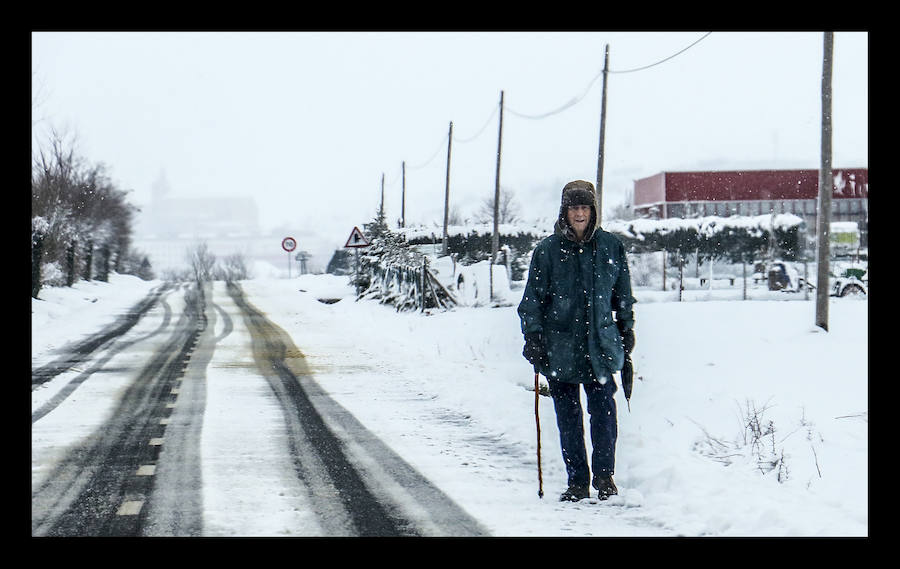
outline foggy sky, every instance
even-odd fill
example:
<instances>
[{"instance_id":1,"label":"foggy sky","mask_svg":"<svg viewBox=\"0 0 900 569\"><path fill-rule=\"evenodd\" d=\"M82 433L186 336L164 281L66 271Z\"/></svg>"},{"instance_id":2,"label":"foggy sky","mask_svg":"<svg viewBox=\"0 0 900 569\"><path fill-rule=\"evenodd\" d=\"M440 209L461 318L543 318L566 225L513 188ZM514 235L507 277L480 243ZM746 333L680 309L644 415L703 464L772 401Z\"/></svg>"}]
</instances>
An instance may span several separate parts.
<instances>
[{"instance_id":1,"label":"foggy sky","mask_svg":"<svg viewBox=\"0 0 900 569\"><path fill-rule=\"evenodd\" d=\"M256 32L37 32L32 34L33 148L50 127L77 135L78 152L92 162L103 162L119 186L132 190L135 204L149 204L155 182L165 178L169 197L221 196L252 197L257 201L260 229L312 227L340 247L353 227L371 221L379 204L383 174L388 220L400 218L402 161L406 161L406 223L442 223L449 123L453 122L450 185L450 205L469 217L494 190L498 149L500 93L504 92L500 185L513 191L526 219L556 215L561 187L570 179L596 180L604 46L610 49L605 140L604 207L621 203L635 180L667 170L819 168L823 33L819 32L715 32L682 53L663 62L705 35L699 32L475 32ZM836 32L834 41L833 167L868 167L868 33ZM569 108L542 118L523 118L552 112L576 100Z\"/></svg>"}]
</instances>

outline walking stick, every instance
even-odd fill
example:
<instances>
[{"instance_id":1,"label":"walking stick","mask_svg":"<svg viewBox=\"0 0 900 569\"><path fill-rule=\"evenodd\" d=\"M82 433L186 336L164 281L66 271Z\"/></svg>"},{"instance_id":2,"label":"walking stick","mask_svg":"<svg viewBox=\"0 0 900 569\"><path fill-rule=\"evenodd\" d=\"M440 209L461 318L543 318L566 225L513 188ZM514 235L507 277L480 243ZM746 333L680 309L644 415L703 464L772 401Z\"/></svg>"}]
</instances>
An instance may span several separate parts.
<instances>
[{"instance_id":1,"label":"walking stick","mask_svg":"<svg viewBox=\"0 0 900 569\"><path fill-rule=\"evenodd\" d=\"M539 498L543 498L541 462L541 439L540 430L539 407L539 374L535 366L534 384L535 400L535 416L537 431L537 457L538 475L539 487L538 494Z\"/></svg>"}]
</instances>

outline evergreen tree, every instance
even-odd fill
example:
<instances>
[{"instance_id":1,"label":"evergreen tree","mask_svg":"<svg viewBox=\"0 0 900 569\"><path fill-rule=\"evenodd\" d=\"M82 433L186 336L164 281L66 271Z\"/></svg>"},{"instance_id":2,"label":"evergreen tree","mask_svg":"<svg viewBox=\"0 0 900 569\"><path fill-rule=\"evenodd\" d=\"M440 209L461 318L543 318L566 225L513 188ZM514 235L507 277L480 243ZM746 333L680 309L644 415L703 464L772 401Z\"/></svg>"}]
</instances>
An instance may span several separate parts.
<instances>
[{"instance_id":1,"label":"evergreen tree","mask_svg":"<svg viewBox=\"0 0 900 569\"><path fill-rule=\"evenodd\" d=\"M379 238L386 234L390 234L391 232L386 220L386 216L383 202L382 202L373 220L370 222L363 225L364 230L371 243L377 238Z\"/></svg>"},{"instance_id":2,"label":"evergreen tree","mask_svg":"<svg viewBox=\"0 0 900 569\"><path fill-rule=\"evenodd\" d=\"M155 275L148 257L144 256L139 268L137 272L137 276L143 280L147 281L155 279Z\"/></svg>"}]
</instances>

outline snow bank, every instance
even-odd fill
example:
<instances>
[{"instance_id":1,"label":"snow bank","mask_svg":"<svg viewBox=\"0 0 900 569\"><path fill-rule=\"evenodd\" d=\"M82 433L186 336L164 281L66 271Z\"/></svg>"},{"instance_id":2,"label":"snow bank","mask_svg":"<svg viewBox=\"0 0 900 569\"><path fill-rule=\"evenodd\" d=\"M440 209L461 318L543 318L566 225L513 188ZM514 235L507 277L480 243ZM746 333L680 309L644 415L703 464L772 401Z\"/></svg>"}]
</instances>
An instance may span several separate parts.
<instances>
[{"instance_id":1,"label":"snow bank","mask_svg":"<svg viewBox=\"0 0 900 569\"><path fill-rule=\"evenodd\" d=\"M42 287L37 299L31 299L31 326L32 366L36 367L52 359L54 350L68 343L78 341L96 332L110 324L136 304L153 288L162 285L161 281L144 281L134 276L111 273L108 282L79 280L70 287Z\"/></svg>"}]
</instances>

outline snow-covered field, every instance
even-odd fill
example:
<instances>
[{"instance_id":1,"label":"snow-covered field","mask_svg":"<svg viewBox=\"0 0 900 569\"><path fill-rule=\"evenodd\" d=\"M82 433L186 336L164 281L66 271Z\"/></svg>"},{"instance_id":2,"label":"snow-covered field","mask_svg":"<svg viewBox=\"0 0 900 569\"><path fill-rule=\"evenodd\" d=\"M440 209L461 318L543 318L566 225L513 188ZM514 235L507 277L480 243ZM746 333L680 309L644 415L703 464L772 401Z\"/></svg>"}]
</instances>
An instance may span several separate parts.
<instances>
[{"instance_id":1,"label":"snow-covered field","mask_svg":"<svg viewBox=\"0 0 900 569\"><path fill-rule=\"evenodd\" d=\"M673 302L671 293L636 290L635 386L629 413L620 389L616 480L621 494L605 502L558 503L557 496L566 486L551 399L541 397L540 413L544 499L538 499L533 373L521 354L522 340L515 308L459 308L442 314L401 313L372 301L356 302L346 277L308 275L287 279L272 275L241 282L250 302L290 334L307 359L318 383L366 426L498 536L868 536L868 301L850 298L830 299L828 333L814 326L814 296L807 300L745 300L716 300L715 291L703 291L702 301ZM32 300L32 366L47 360L53 349L101 327L159 283L113 274L110 284L78 282L72 289L43 289L40 300ZM297 514L283 515L288 500L266 499L273 487L212 477L205 495L226 496L240 486L245 503L266 504L269 511L248 511L242 519L246 535L297 535ZM207 501L208 519L227 519L233 500ZM225 396L208 376L207 395L211 405ZM270 411L244 409L247 422ZM213 413L204 419L204 429L218 429ZM230 422L234 433L234 414L217 419ZM341 298L328 305L319 298ZM246 493L260 492L258 501Z\"/></svg>"}]
</instances>

